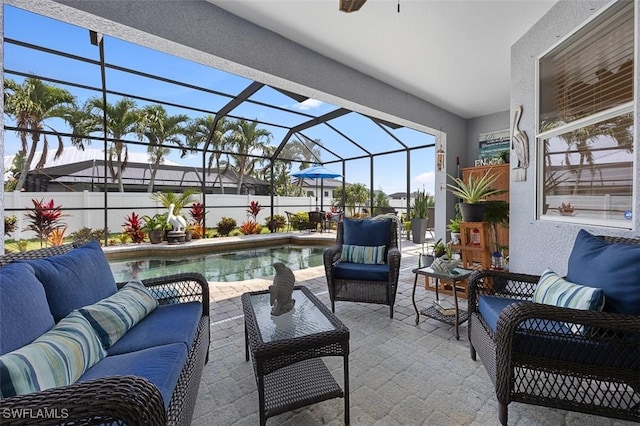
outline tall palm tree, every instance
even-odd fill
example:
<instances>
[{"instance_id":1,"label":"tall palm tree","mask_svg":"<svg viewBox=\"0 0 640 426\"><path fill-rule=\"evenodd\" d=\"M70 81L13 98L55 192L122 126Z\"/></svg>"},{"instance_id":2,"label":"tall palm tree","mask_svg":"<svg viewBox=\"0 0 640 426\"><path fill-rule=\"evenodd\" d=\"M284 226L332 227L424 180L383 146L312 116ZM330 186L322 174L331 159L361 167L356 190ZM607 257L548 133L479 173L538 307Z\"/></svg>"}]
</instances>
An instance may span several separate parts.
<instances>
[{"instance_id":1,"label":"tall palm tree","mask_svg":"<svg viewBox=\"0 0 640 426\"><path fill-rule=\"evenodd\" d=\"M144 108L140 111L140 119L138 123L138 132L140 136L144 135L148 140L149 144L147 149L152 166L152 170L147 191L150 194L153 190L154 184L158 169L164 161L164 159L171 151L165 144L170 143L184 150L183 144L180 136L186 135L186 128L185 126L189 119L188 115L182 114L169 116L165 108L161 105L151 105Z\"/></svg>"},{"instance_id":2,"label":"tall palm tree","mask_svg":"<svg viewBox=\"0 0 640 426\"><path fill-rule=\"evenodd\" d=\"M129 98L123 98L114 104L107 103L105 107L101 98L94 97L87 100L86 104L83 108L86 112L87 116L83 125L87 129L93 129L105 133L110 136L113 140L108 148L108 165L112 179L118 181L119 192L124 192L124 187L122 179L123 173L127 166L128 160L128 149L126 144L123 139L127 134L133 134L137 133L139 126L140 114L137 108L135 101ZM107 128L103 129L103 114L106 111L107 118Z\"/></svg>"},{"instance_id":3,"label":"tall palm tree","mask_svg":"<svg viewBox=\"0 0 640 426\"><path fill-rule=\"evenodd\" d=\"M220 170L222 153L228 149L228 141L225 135L230 129L230 123L227 119L223 117L218 122L212 138L209 149L212 151L208 161L208 172L210 174L214 159L216 164L217 176L217 181L219 182L222 194L224 194L224 187ZM213 127L215 117L209 113L208 115L197 118L190 123L186 130L186 141L189 148L194 151L201 145L205 143L209 136ZM229 163L225 161L224 173L229 169Z\"/></svg>"},{"instance_id":4,"label":"tall palm tree","mask_svg":"<svg viewBox=\"0 0 640 426\"><path fill-rule=\"evenodd\" d=\"M251 157L248 155L254 155L258 156L263 155L266 147L272 138L272 134L268 130L259 128L257 122L241 119L234 122L229 139L235 149L235 153L231 155L234 161L234 168L238 175L237 194L241 194L241 188L244 180L244 176L252 174L257 166L261 164L262 159L257 157Z\"/></svg>"},{"instance_id":5,"label":"tall palm tree","mask_svg":"<svg viewBox=\"0 0 640 426\"><path fill-rule=\"evenodd\" d=\"M64 89L45 83L34 77L28 77L20 84L10 79L4 80L4 100L5 114L15 121L17 127L25 129L18 131L21 141L21 148L17 155L27 156L21 167L19 178L15 190L21 190L24 186L28 173L40 141L41 132L46 128L57 134L58 146L54 158L58 158L64 150L64 143L57 131L45 123L50 118L63 118L68 114L69 108L73 106L75 98L71 93ZM40 170L46 163L49 144L46 135L42 135L42 153L35 168ZM31 144L26 135L31 134Z\"/></svg>"}]
</instances>

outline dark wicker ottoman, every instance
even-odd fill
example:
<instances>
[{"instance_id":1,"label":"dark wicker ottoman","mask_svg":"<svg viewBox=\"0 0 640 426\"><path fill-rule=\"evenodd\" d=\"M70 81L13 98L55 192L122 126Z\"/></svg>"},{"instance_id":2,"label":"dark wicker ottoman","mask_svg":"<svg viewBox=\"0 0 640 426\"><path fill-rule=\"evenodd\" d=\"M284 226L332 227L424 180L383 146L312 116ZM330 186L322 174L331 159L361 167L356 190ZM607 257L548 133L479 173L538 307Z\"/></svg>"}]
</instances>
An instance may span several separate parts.
<instances>
[{"instance_id":1,"label":"dark wicker ottoman","mask_svg":"<svg viewBox=\"0 0 640 426\"><path fill-rule=\"evenodd\" d=\"M348 366L349 344L349 330L334 314L305 287L296 286L292 297L297 301L292 311L280 316L271 316L268 290L242 294L242 300L245 322L245 357L248 362L250 352L258 387L260 416L260 424L265 426L267 418L295 409L329 399L343 397L345 401L345 424L349 424L349 383ZM344 393L320 357L340 356L344 358Z\"/></svg>"}]
</instances>

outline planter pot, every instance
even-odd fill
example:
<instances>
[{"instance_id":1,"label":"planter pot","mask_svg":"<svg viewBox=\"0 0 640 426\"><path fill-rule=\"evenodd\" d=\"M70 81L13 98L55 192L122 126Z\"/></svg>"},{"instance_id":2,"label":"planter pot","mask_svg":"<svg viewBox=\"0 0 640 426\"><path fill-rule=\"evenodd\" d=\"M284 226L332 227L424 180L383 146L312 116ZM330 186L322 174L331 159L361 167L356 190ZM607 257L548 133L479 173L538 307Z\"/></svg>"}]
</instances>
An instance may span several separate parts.
<instances>
[{"instance_id":1,"label":"planter pot","mask_svg":"<svg viewBox=\"0 0 640 426\"><path fill-rule=\"evenodd\" d=\"M435 259L433 255L420 254L419 267L427 267L431 266L434 260Z\"/></svg>"},{"instance_id":2,"label":"planter pot","mask_svg":"<svg viewBox=\"0 0 640 426\"><path fill-rule=\"evenodd\" d=\"M162 230L155 230L157 231L153 231L149 232L149 239L152 245L153 244L157 244L162 243L164 236L164 231Z\"/></svg>"},{"instance_id":3,"label":"planter pot","mask_svg":"<svg viewBox=\"0 0 640 426\"><path fill-rule=\"evenodd\" d=\"M460 232L451 232L451 242L455 245L460 244Z\"/></svg>"},{"instance_id":4,"label":"planter pot","mask_svg":"<svg viewBox=\"0 0 640 426\"><path fill-rule=\"evenodd\" d=\"M411 219L411 223L412 241L417 244L421 244L425 242L425 237L428 226L428 219L421 219L415 218Z\"/></svg>"},{"instance_id":5,"label":"planter pot","mask_svg":"<svg viewBox=\"0 0 640 426\"><path fill-rule=\"evenodd\" d=\"M476 203L472 204L464 203L459 203L461 215L462 215L462 221L467 222L482 222L484 217L485 205L484 203Z\"/></svg>"}]
</instances>

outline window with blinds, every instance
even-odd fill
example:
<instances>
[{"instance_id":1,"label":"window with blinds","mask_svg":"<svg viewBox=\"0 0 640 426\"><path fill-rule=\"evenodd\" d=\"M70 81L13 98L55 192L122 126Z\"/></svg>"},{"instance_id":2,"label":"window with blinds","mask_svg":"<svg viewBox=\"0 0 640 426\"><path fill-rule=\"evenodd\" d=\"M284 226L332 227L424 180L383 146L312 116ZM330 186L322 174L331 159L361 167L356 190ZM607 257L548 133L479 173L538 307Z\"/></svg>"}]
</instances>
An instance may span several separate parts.
<instances>
[{"instance_id":1,"label":"window with blinds","mask_svg":"<svg viewBox=\"0 0 640 426\"><path fill-rule=\"evenodd\" d=\"M579 223L627 228L632 228L634 172L634 49L634 3L629 0L622 0L614 4L539 59L539 100L538 147L544 152L540 155L538 203L539 217Z\"/></svg>"}]
</instances>

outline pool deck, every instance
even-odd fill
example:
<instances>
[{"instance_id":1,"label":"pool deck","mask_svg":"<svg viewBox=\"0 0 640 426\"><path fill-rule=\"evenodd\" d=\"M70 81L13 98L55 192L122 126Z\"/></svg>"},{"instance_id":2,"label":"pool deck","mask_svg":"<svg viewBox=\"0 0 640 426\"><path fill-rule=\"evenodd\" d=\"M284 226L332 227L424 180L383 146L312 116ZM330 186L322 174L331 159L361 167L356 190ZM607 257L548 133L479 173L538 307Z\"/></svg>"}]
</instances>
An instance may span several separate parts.
<instances>
[{"instance_id":1,"label":"pool deck","mask_svg":"<svg viewBox=\"0 0 640 426\"><path fill-rule=\"evenodd\" d=\"M401 268L393 320L388 317L388 306L348 302L336 302L336 314L350 329L350 353L349 357L351 414L351 425L409 426L416 425L456 426L461 425L498 425L498 411L494 388L481 362L470 360L466 322L460 326L460 340L455 339L451 326L423 317L417 326L411 297L414 277L411 271L416 267L420 246L403 239ZM210 283L211 313L211 343L208 363L205 367L196 405L192 425L251 426L259 423L257 386L251 363L244 360L244 320L240 297L246 291L264 290L272 284L273 276L241 282ZM601 426L631 425L635 423L567 411L516 403L509 405L509 424L513 426L564 425ZM291 411L269 419L266 425L343 425L344 400L338 398ZM294 271L297 285L306 285L325 305L330 306L323 266ZM415 296L418 306L427 306L434 301L434 292L424 290L423 281L419 281ZM337 381L342 385L342 358L328 357L325 362ZM313 235L293 233L297 239L335 238L335 232ZM466 309L466 300L461 299L461 307Z\"/></svg>"}]
</instances>

